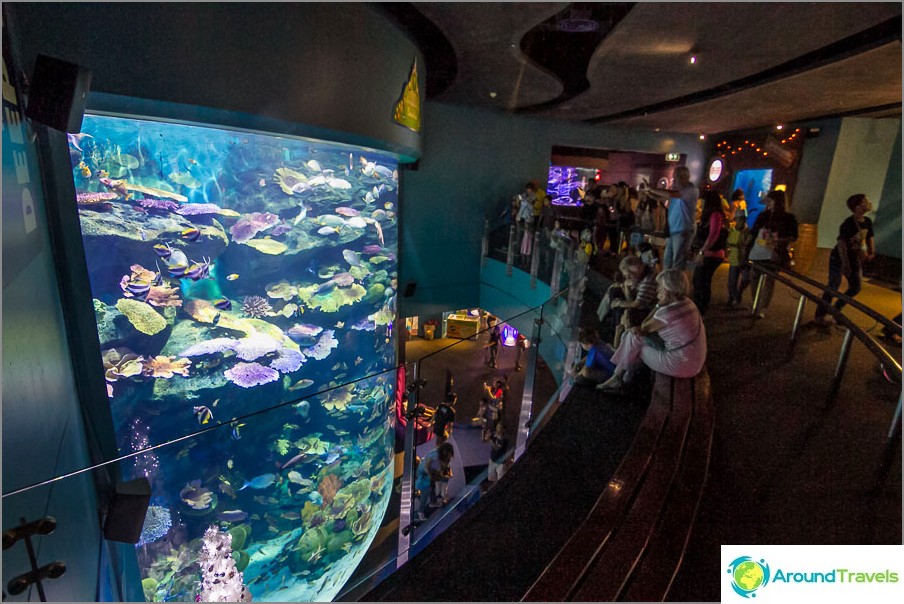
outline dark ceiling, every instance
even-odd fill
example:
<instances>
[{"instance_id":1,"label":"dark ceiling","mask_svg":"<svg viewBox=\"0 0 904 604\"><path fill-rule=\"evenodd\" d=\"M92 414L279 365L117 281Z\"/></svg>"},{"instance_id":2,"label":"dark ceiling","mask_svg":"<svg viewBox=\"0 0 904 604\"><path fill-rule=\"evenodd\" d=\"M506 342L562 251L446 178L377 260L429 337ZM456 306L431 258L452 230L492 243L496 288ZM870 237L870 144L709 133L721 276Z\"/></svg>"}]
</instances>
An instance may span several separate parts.
<instances>
[{"instance_id":1,"label":"dark ceiling","mask_svg":"<svg viewBox=\"0 0 904 604\"><path fill-rule=\"evenodd\" d=\"M638 129L711 134L832 116L896 117L901 115L902 82L901 3L435 3L421 2L376 4L408 32L424 53L427 64L427 97L436 101L489 108L525 115Z\"/></svg>"}]
</instances>

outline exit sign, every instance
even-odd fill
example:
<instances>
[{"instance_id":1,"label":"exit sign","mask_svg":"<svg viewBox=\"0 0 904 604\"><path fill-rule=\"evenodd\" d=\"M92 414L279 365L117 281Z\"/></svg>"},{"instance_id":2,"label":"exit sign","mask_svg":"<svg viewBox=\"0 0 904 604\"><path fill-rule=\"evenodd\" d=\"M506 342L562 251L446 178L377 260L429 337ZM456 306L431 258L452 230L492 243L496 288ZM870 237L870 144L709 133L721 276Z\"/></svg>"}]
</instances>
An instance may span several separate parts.
<instances>
[{"instance_id":1,"label":"exit sign","mask_svg":"<svg viewBox=\"0 0 904 604\"><path fill-rule=\"evenodd\" d=\"M680 154L678 153L667 153L665 156L665 160L668 162L676 162L680 160Z\"/></svg>"}]
</instances>

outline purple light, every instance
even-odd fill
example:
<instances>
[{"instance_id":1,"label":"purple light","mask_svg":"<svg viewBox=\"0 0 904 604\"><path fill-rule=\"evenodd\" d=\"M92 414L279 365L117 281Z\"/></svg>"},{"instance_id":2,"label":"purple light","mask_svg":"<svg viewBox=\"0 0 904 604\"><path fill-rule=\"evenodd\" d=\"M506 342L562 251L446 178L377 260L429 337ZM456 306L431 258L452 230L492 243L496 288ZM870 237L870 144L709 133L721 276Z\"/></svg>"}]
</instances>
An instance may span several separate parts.
<instances>
[{"instance_id":1,"label":"purple light","mask_svg":"<svg viewBox=\"0 0 904 604\"><path fill-rule=\"evenodd\" d=\"M509 347L515 346L516 340L518 335L518 331L513 327L507 324L502 326L503 345Z\"/></svg>"}]
</instances>

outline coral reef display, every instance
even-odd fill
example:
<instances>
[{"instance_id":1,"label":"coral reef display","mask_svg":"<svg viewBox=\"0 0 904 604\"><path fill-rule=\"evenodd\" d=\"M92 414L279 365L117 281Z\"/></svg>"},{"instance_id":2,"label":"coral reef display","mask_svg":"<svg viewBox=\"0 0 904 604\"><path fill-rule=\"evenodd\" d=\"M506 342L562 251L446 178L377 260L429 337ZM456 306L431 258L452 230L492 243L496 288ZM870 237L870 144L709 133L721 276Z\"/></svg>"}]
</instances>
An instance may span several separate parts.
<instances>
[{"instance_id":1,"label":"coral reef display","mask_svg":"<svg viewBox=\"0 0 904 604\"><path fill-rule=\"evenodd\" d=\"M145 598L154 601L238 600L327 601L338 595L376 535L392 495L395 342L390 323L396 314L398 166L395 158L384 153L312 140L87 114L76 145L71 143L72 173L112 417L121 454L133 454L121 463L124 479L146 476L152 485L152 502L137 550Z\"/></svg>"}]
</instances>

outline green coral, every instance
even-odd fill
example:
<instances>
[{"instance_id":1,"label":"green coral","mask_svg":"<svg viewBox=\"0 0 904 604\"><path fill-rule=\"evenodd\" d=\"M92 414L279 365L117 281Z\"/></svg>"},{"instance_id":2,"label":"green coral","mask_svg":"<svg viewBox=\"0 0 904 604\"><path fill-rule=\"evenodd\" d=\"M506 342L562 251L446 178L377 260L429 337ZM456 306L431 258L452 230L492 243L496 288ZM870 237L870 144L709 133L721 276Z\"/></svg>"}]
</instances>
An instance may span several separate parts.
<instances>
[{"instance_id":1,"label":"green coral","mask_svg":"<svg viewBox=\"0 0 904 604\"><path fill-rule=\"evenodd\" d=\"M365 300L368 302L377 302L383 299L385 290L385 286L381 283L378 282L373 284L368 288L367 293Z\"/></svg>"},{"instance_id":2,"label":"green coral","mask_svg":"<svg viewBox=\"0 0 904 604\"><path fill-rule=\"evenodd\" d=\"M349 272L354 278L359 280L363 279L368 275L372 273L370 269L366 264L361 264L361 265L350 267Z\"/></svg>"},{"instance_id":3,"label":"green coral","mask_svg":"<svg viewBox=\"0 0 904 604\"><path fill-rule=\"evenodd\" d=\"M335 288L328 292L313 295L306 301L309 306L316 309L317 308L324 312L335 312L343 306L353 304L361 300L368 292L359 283L355 283L346 288Z\"/></svg>"},{"instance_id":4,"label":"green coral","mask_svg":"<svg viewBox=\"0 0 904 604\"><path fill-rule=\"evenodd\" d=\"M123 298L117 301L116 306L128 319L133 326L139 331L148 335L155 335L167 327L167 321L148 304L137 300L131 299Z\"/></svg>"},{"instance_id":5,"label":"green coral","mask_svg":"<svg viewBox=\"0 0 904 604\"><path fill-rule=\"evenodd\" d=\"M142 580L142 586L144 594L145 601L155 601L155 598L158 585L159 584L157 580L149 577Z\"/></svg>"},{"instance_id":6,"label":"green coral","mask_svg":"<svg viewBox=\"0 0 904 604\"><path fill-rule=\"evenodd\" d=\"M243 524L231 528L228 532L232 535L232 546L234 550L239 550L244 549L247 540L251 533L251 526L248 524Z\"/></svg>"}]
</instances>

